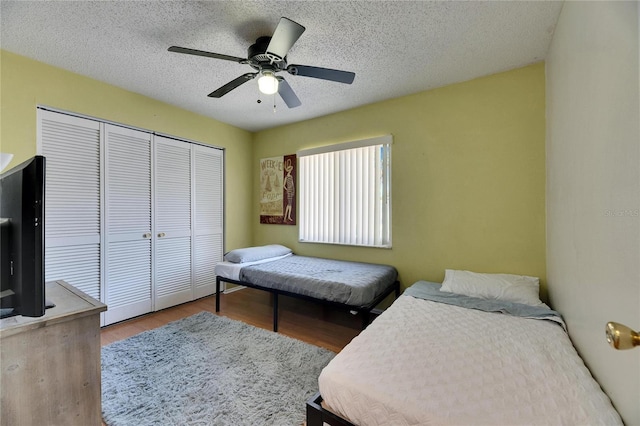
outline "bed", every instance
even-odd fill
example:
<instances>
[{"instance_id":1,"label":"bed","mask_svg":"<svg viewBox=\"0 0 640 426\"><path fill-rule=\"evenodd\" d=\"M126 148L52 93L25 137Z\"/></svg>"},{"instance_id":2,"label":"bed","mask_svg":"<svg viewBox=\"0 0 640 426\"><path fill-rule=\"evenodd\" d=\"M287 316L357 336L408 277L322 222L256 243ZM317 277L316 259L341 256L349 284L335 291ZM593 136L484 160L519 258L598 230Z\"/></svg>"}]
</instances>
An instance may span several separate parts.
<instances>
[{"instance_id":1,"label":"bed","mask_svg":"<svg viewBox=\"0 0 640 426\"><path fill-rule=\"evenodd\" d=\"M443 291L444 285L420 281L409 288L380 316L329 363L319 376L319 392L307 402L307 426L318 426L325 422L332 425L458 425L491 424L529 425L542 424L623 424L620 417L573 347L560 316L541 302L535 306L502 300L494 295L487 298Z\"/></svg>"},{"instance_id":2,"label":"bed","mask_svg":"<svg viewBox=\"0 0 640 426\"><path fill-rule=\"evenodd\" d=\"M278 332L278 296L282 295L309 300L359 313L362 317L362 327L365 328L370 322L371 311L388 296L395 293L396 298L400 290L397 271L393 266L295 255L289 248L279 245L268 245L234 250L224 255L224 261L217 264L215 268L216 278L216 312L220 311L220 301L221 283L226 282L267 291L273 294L273 330Z\"/></svg>"}]
</instances>

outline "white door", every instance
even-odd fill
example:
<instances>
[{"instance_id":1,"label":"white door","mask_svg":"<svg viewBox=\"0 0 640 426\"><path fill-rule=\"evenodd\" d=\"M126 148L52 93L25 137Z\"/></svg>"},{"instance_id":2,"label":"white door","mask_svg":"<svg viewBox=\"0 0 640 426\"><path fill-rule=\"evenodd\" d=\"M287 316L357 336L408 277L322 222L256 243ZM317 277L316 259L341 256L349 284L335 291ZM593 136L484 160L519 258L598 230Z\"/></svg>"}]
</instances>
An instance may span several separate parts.
<instances>
[{"instance_id":1,"label":"white door","mask_svg":"<svg viewBox=\"0 0 640 426\"><path fill-rule=\"evenodd\" d=\"M155 311L171 306L193 300L191 264L191 213L192 209L191 184L191 164L192 160L191 149L192 144L155 135L154 150L155 201L154 205L155 225L154 237L156 241L155 272Z\"/></svg>"},{"instance_id":2,"label":"white door","mask_svg":"<svg viewBox=\"0 0 640 426\"><path fill-rule=\"evenodd\" d=\"M216 263L222 261L223 255L224 196L223 191L224 168L223 151L219 149L202 146L194 145L194 170L193 189L195 196L193 220L194 226L193 232L194 274L195 298L199 298L215 293L215 274L214 270Z\"/></svg>"},{"instance_id":3,"label":"white door","mask_svg":"<svg viewBox=\"0 0 640 426\"><path fill-rule=\"evenodd\" d=\"M45 281L64 280L97 300L101 300L101 265L100 240L101 236L100 169L100 123L96 121L38 109L39 130L38 139L40 153L46 157L45 218Z\"/></svg>"},{"instance_id":4,"label":"white door","mask_svg":"<svg viewBox=\"0 0 640 426\"><path fill-rule=\"evenodd\" d=\"M105 302L108 307L105 317L105 325L152 311L152 272L151 268L152 252L152 225L151 208L152 204L151 147L151 134L113 125L105 124L105 248Z\"/></svg>"}]
</instances>

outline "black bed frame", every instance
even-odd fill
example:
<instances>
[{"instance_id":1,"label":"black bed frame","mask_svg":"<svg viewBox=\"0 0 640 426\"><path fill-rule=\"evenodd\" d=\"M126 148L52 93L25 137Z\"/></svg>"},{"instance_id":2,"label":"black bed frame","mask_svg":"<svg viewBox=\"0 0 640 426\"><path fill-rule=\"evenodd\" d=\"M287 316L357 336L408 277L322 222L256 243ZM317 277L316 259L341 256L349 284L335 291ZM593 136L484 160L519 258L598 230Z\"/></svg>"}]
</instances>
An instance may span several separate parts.
<instances>
[{"instance_id":1,"label":"black bed frame","mask_svg":"<svg viewBox=\"0 0 640 426\"><path fill-rule=\"evenodd\" d=\"M332 426L357 426L347 420L324 408L321 404L323 399L319 392L318 392L309 399L306 404L306 426L322 426L326 423Z\"/></svg>"},{"instance_id":2,"label":"black bed frame","mask_svg":"<svg viewBox=\"0 0 640 426\"><path fill-rule=\"evenodd\" d=\"M216 275L216 312L219 312L220 306L221 282L226 282L266 291L273 294L273 331L278 332L278 296L282 295L300 299L312 301L333 307L357 312L362 314L362 329L365 329L371 321L370 316L372 310L388 296L394 292L396 299L400 294L400 286L399 281L396 281L384 290L384 292L377 297L369 304L361 306L353 306L342 303L324 300L292 292L265 287L258 284L249 283L221 277Z\"/></svg>"}]
</instances>

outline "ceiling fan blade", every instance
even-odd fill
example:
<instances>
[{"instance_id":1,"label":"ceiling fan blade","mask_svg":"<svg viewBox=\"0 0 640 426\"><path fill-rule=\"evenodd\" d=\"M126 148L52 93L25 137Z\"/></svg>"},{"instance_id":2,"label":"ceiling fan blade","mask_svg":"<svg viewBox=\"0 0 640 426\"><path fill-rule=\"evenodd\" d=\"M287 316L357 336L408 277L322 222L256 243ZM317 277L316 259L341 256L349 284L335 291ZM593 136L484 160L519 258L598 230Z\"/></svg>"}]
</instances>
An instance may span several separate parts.
<instances>
[{"instance_id":1,"label":"ceiling fan blade","mask_svg":"<svg viewBox=\"0 0 640 426\"><path fill-rule=\"evenodd\" d=\"M239 77L226 84L212 92L207 96L217 98L221 97L248 81L253 79L258 73L247 73Z\"/></svg>"},{"instance_id":2,"label":"ceiling fan blade","mask_svg":"<svg viewBox=\"0 0 640 426\"><path fill-rule=\"evenodd\" d=\"M278 89L278 93L289 108L294 108L300 106L301 102L294 92L290 85L281 77L277 77L279 82Z\"/></svg>"},{"instance_id":3,"label":"ceiling fan blade","mask_svg":"<svg viewBox=\"0 0 640 426\"><path fill-rule=\"evenodd\" d=\"M176 46L171 46L167 51L178 53L188 54L225 60L241 63L247 59L233 56L226 55L209 52Z\"/></svg>"},{"instance_id":4,"label":"ceiling fan blade","mask_svg":"<svg viewBox=\"0 0 640 426\"><path fill-rule=\"evenodd\" d=\"M290 74L295 75L310 77L338 82L347 84L351 84L355 77L355 73L351 72L325 68L301 65L288 65L287 70Z\"/></svg>"},{"instance_id":5,"label":"ceiling fan blade","mask_svg":"<svg viewBox=\"0 0 640 426\"><path fill-rule=\"evenodd\" d=\"M289 51L305 30L305 27L287 18L282 17L279 22L274 32L270 42L266 49L266 53L277 57L280 59L284 59Z\"/></svg>"}]
</instances>

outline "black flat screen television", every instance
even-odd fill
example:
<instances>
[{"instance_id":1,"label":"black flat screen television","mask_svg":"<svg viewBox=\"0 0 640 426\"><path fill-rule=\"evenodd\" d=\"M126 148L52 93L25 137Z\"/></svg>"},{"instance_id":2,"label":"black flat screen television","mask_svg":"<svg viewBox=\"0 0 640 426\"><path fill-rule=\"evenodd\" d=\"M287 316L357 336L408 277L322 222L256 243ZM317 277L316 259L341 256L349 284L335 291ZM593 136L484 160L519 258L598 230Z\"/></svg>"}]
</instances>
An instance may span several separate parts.
<instances>
[{"instance_id":1,"label":"black flat screen television","mask_svg":"<svg viewBox=\"0 0 640 426\"><path fill-rule=\"evenodd\" d=\"M44 224L45 200L45 156L36 156L0 175L0 291L0 317L19 315L34 317L44 316L45 311L45 280L44 276L45 244Z\"/></svg>"}]
</instances>

